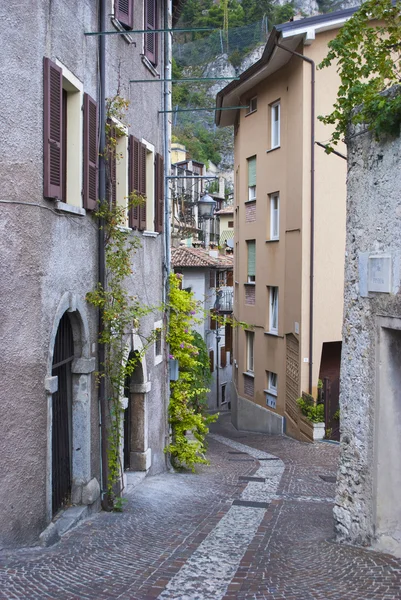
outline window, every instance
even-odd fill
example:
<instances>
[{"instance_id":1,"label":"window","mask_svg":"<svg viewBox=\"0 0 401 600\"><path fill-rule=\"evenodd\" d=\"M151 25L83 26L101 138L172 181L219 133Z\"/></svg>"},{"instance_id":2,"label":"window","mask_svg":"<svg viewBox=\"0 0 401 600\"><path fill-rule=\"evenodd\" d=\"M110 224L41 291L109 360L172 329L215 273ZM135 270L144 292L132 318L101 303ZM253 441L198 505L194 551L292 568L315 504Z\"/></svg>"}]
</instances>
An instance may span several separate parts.
<instances>
[{"instance_id":1,"label":"window","mask_svg":"<svg viewBox=\"0 0 401 600\"><path fill-rule=\"evenodd\" d=\"M234 228L234 221L228 221L228 228Z\"/></svg>"},{"instance_id":2,"label":"window","mask_svg":"<svg viewBox=\"0 0 401 600\"><path fill-rule=\"evenodd\" d=\"M276 148L280 146L280 102L278 101L270 106L271 136L271 149Z\"/></svg>"},{"instance_id":3,"label":"window","mask_svg":"<svg viewBox=\"0 0 401 600\"><path fill-rule=\"evenodd\" d=\"M214 361L214 350L209 350L209 362L210 372L213 373L214 371L214 366L215 368Z\"/></svg>"},{"instance_id":4,"label":"window","mask_svg":"<svg viewBox=\"0 0 401 600\"><path fill-rule=\"evenodd\" d=\"M210 270L209 273L209 287L211 288L215 288L216 286L216 273L214 270Z\"/></svg>"},{"instance_id":5,"label":"window","mask_svg":"<svg viewBox=\"0 0 401 600\"><path fill-rule=\"evenodd\" d=\"M125 29L133 29L133 0L114 0L114 16L118 21L121 26Z\"/></svg>"},{"instance_id":6,"label":"window","mask_svg":"<svg viewBox=\"0 0 401 600\"><path fill-rule=\"evenodd\" d=\"M221 387L221 404L227 403L225 402L227 401L226 394L226 384L222 384Z\"/></svg>"},{"instance_id":7,"label":"window","mask_svg":"<svg viewBox=\"0 0 401 600\"><path fill-rule=\"evenodd\" d=\"M155 152L154 146L144 140L140 141L130 134L129 139L129 195L134 193L142 198L141 202L133 205L130 210L130 214L129 221L130 227L143 231L147 229L151 231L162 232L164 219L164 184L163 157Z\"/></svg>"},{"instance_id":8,"label":"window","mask_svg":"<svg viewBox=\"0 0 401 600\"><path fill-rule=\"evenodd\" d=\"M246 368L247 372L253 373L254 371L254 332L247 331L245 332L246 336Z\"/></svg>"},{"instance_id":9,"label":"window","mask_svg":"<svg viewBox=\"0 0 401 600\"><path fill-rule=\"evenodd\" d=\"M92 210L96 208L98 199L97 188L98 141L97 136L97 103L88 95L83 93L83 84L60 62L55 63L44 57L44 156L44 197L78 207L82 207L82 196L84 209Z\"/></svg>"},{"instance_id":10,"label":"window","mask_svg":"<svg viewBox=\"0 0 401 600\"><path fill-rule=\"evenodd\" d=\"M269 317L269 332L277 334L278 330L278 287L269 287L269 310L270 308Z\"/></svg>"},{"instance_id":11,"label":"window","mask_svg":"<svg viewBox=\"0 0 401 600\"><path fill-rule=\"evenodd\" d=\"M273 372L267 372L268 380L267 389L268 393L272 394L273 395L277 395L277 374Z\"/></svg>"},{"instance_id":12,"label":"window","mask_svg":"<svg viewBox=\"0 0 401 600\"><path fill-rule=\"evenodd\" d=\"M251 283L255 282L256 274L256 245L255 240L247 241L247 258L248 262L247 273L247 283Z\"/></svg>"},{"instance_id":13,"label":"window","mask_svg":"<svg viewBox=\"0 0 401 600\"><path fill-rule=\"evenodd\" d=\"M155 365L161 363L163 358L162 355L162 338L163 340L162 331L162 322L161 320L154 323L154 338L155 360Z\"/></svg>"},{"instance_id":14,"label":"window","mask_svg":"<svg viewBox=\"0 0 401 600\"><path fill-rule=\"evenodd\" d=\"M145 56L153 66L157 66L158 62L158 34L152 33L147 33L144 37L144 52ZM156 0L145 0L144 29L147 31L151 31L157 29L157 4Z\"/></svg>"},{"instance_id":15,"label":"window","mask_svg":"<svg viewBox=\"0 0 401 600\"><path fill-rule=\"evenodd\" d=\"M257 97L255 96L249 100L249 104L246 115L247 114L250 114L256 111L257 109Z\"/></svg>"},{"instance_id":16,"label":"window","mask_svg":"<svg viewBox=\"0 0 401 600\"><path fill-rule=\"evenodd\" d=\"M270 240L279 240L279 194L275 193L270 195Z\"/></svg>"},{"instance_id":17,"label":"window","mask_svg":"<svg viewBox=\"0 0 401 600\"><path fill-rule=\"evenodd\" d=\"M248 200L256 200L256 155L254 157L247 159L248 163Z\"/></svg>"}]
</instances>

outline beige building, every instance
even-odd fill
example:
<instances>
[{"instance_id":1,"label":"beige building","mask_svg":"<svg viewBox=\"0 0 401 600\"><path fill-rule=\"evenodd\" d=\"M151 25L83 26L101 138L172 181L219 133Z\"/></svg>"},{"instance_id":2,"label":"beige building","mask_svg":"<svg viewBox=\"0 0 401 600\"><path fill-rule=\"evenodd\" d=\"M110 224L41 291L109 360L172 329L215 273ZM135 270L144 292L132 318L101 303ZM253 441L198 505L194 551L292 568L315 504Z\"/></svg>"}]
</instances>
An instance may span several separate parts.
<instances>
[{"instance_id":1,"label":"beige building","mask_svg":"<svg viewBox=\"0 0 401 600\"><path fill-rule=\"evenodd\" d=\"M287 23L271 31L262 58L240 76L240 80L230 83L217 95L217 107L244 106L248 108L215 112L218 126L235 126L235 215L234 316L249 326L236 328L234 347L234 383L237 401L232 403L233 422L238 428L276 433L285 432L301 439L307 439L296 401L303 391L317 396L318 379L330 378L333 388L338 384L340 362L344 271L346 175L345 146L338 148L338 154L327 154L321 146L330 136L330 130L316 118L331 111L339 84L335 67L319 70L314 69L326 55L328 43L355 8Z\"/></svg>"}]
</instances>

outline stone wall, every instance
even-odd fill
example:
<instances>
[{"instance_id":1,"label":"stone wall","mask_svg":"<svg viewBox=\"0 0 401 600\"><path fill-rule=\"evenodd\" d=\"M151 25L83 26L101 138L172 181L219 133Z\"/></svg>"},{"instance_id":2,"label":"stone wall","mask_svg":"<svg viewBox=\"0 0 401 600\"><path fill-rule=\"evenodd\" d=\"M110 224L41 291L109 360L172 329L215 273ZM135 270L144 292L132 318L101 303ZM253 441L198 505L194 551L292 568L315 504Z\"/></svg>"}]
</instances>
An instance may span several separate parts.
<instances>
[{"instance_id":1,"label":"stone wall","mask_svg":"<svg viewBox=\"0 0 401 600\"><path fill-rule=\"evenodd\" d=\"M399 379L401 360L398 337L401 326L400 270L401 258L401 137L379 142L361 125L351 129L348 145L347 222L345 278L345 293L340 403L341 419L341 454L334 512L337 536L340 541L366 545L371 544L397 554L401 552L401 514L399 498L401 494L401 397Z\"/></svg>"},{"instance_id":2,"label":"stone wall","mask_svg":"<svg viewBox=\"0 0 401 600\"><path fill-rule=\"evenodd\" d=\"M84 32L98 32L98 4L90 0L72 0L66 3L41 0L22 12L20 2L11 2L0 6L0 32L4 47L0 70L2 81L7 82L0 90L0 109L3 119L0 171L0 275L1 279L0 310L1 351L0 356L0 548L34 543L51 518L51 486L49 512L49 494L51 427L49 416L52 389L46 378L51 370L52 336L60 307L68 311L85 325L85 353L80 355L88 360L84 381L81 363L75 376L83 391L75 398L85 406L90 421L79 424L86 427L85 443L87 480L100 477L98 392L94 372L97 354L97 313L85 300L86 293L96 285L98 274L97 225L90 213L80 209L79 215L57 209L54 201L43 199L43 56L60 61L82 85L83 89L95 99L99 97L98 62L98 37L85 37ZM143 36L137 36L131 43L122 36L108 36L106 40L107 64L106 96L111 97L118 92L130 101L126 122L130 124L129 132L153 145L156 152L162 152L162 118L158 113L162 100L161 84L129 84L130 79L152 79L157 75L143 59ZM133 263L134 276L127 284L129 293L148 306L159 306L162 298L162 234L133 233L141 237L142 247L136 253ZM165 362L156 365L152 346L146 354L147 377L153 383L147 396L149 419L148 439L152 450L152 472L165 469L166 393ZM148 314L141 324L141 332L146 336L152 331L159 314ZM135 12L136 23L143 23L142 6L139 2ZM163 74L161 46L158 72ZM112 18L107 18L107 29L113 30ZM109 0L108 13L112 12L113 2ZM73 452L82 452L84 448L76 447Z\"/></svg>"}]
</instances>

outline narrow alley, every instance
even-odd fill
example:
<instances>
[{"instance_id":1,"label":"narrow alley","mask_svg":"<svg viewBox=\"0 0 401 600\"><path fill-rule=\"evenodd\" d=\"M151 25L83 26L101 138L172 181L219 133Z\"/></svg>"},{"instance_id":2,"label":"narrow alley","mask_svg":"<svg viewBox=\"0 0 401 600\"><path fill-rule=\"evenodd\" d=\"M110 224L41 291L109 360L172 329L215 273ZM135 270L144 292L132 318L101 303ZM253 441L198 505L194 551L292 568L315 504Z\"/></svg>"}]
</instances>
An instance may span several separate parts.
<instances>
[{"instance_id":1,"label":"narrow alley","mask_svg":"<svg viewBox=\"0 0 401 600\"><path fill-rule=\"evenodd\" d=\"M365 549L334 544L332 515L338 446L330 443L303 444L287 437L236 432L226 416L222 416L212 429L209 439L210 467L198 467L196 474L174 472L147 478L133 490L122 513L101 513L84 521L62 537L59 543L47 549L35 548L4 552L0 555L0 599L109 600L113 599L148 600L154 599L211 600L227 599L346 600L387 600L401 598L401 560Z\"/></svg>"}]
</instances>

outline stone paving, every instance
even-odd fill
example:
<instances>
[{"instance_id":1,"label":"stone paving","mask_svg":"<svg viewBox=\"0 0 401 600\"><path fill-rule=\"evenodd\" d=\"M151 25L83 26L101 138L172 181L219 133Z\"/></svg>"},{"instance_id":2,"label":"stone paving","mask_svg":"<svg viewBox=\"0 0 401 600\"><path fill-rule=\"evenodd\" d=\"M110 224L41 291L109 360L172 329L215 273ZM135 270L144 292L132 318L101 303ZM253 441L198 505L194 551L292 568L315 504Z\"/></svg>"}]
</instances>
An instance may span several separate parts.
<instances>
[{"instance_id":1,"label":"stone paving","mask_svg":"<svg viewBox=\"0 0 401 600\"><path fill-rule=\"evenodd\" d=\"M51 548L33 548L0 553L0 599L50 599L65 600L92 599L163 600L170 599L193 600L269 599L304 600L380 600L401 599L401 560L365 549L338 545L333 542L332 511L335 485L330 480L336 473L338 447L327 443L303 444L285 437L235 432L224 415L213 428L209 443L210 467L200 467L197 474L169 473L145 479L129 496L126 508L122 514L101 513L83 522L63 536L60 542Z\"/></svg>"}]
</instances>

